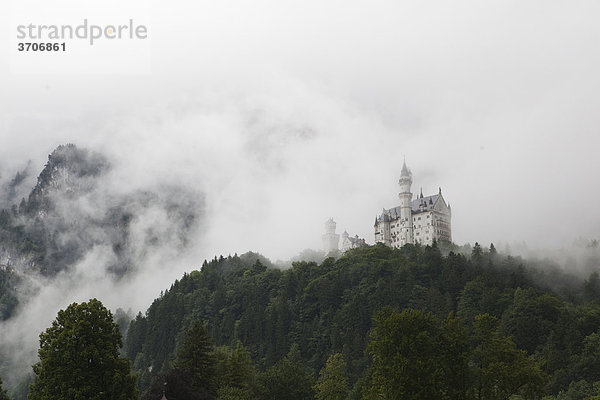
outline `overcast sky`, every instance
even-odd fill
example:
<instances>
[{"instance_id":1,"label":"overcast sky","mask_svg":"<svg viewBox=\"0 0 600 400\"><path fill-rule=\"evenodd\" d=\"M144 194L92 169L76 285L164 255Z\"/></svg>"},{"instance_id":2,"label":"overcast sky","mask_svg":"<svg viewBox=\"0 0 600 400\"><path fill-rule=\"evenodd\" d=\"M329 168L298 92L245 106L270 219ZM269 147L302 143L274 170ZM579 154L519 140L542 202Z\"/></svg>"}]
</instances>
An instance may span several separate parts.
<instances>
[{"instance_id":1,"label":"overcast sky","mask_svg":"<svg viewBox=\"0 0 600 400\"><path fill-rule=\"evenodd\" d=\"M345 230L373 242L373 220L378 211L397 205L398 181L404 155L413 173L413 193L435 194L441 185L445 199L452 204L452 237L457 244L524 241L531 247L558 247L571 244L576 237L600 237L599 177L598 154L600 147L600 2L594 1L260 1L176 1L150 3L139 16L131 9L116 19L136 18L148 26L148 67L121 73L44 73L44 56L38 56L39 74L19 73L9 66L14 27L6 1L0 7L3 36L0 40L0 171L4 180L31 159L37 175L53 148L66 141L107 153L119 170L119 184L139 186L155 182L177 182L202 190L206 196L205 228L197 239L198 265L203 257L256 250L275 260L289 258L305 248L320 248L324 221L332 216L338 223L338 232ZM15 2L43 12L50 2ZM88 14L73 15L74 22L95 16L91 7ZM119 56L104 61L117 65Z\"/></svg>"}]
</instances>

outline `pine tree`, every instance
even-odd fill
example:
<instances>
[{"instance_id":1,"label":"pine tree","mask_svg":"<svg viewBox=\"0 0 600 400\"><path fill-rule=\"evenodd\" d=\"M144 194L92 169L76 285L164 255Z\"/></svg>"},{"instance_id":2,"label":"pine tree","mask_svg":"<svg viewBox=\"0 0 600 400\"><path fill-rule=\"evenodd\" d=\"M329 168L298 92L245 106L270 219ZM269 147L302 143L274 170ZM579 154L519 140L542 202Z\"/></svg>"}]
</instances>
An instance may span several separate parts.
<instances>
[{"instance_id":1,"label":"pine tree","mask_svg":"<svg viewBox=\"0 0 600 400\"><path fill-rule=\"evenodd\" d=\"M177 352L177 358L175 362L175 367L186 372L190 378L190 385L193 389L201 391L205 390L210 393L216 393L215 370L216 361L213 352L213 345L206 331L199 320L195 320L190 328L187 332Z\"/></svg>"},{"instance_id":2,"label":"pine tree","mask_svg":"<svg viewBox=\"0 0 600 400\"><path fill-rule=\"evenodd\" d=\"M493 243L492 244L491 242L489 251L491 256L496 256L497 252L497 251Z\"/></svg>"}]
</instances>

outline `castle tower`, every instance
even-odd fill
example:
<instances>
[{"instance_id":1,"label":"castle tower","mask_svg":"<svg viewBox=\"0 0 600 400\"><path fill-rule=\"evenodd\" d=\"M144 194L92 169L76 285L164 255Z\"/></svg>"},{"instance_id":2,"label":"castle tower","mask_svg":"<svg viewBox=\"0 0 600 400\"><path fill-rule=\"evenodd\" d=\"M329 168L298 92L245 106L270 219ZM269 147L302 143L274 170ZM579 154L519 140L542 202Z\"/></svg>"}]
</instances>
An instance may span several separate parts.
<instances>
[{"instance_id":1,"label":"castle tower","mask_svg":"<svg viewBox=\"0 0 600 400\"><path fill-rule=\"evenodd\" d=\"M340 235L335 233L336 227L336 222L331 218L325 222L325 232L322 236L323 244L323 248L326 253L330 253L330 252L339 250L339 243Z\"/></svg>"},{"instance_id":2,"label":"castle tower","mask_svg":"<svg viewBox=\"0 0 600 400\"><path fill-rule=\"evenodd\" d=\"M400 191L398 195L400 200L400 219L401 231L399 235L401 244L413 243L413 226L412 209L411 205L412 199L411 187L412 183L412 173L407 167L404 161L399 181Z\"/></svg>"},{"instance_id":3,"label":"castle tower","mask_svg":"<svg viewBox=\"0 0 600 400\"><path fill-rule=\"evenodd\" d=\"M391 218L388 211L384 209L382 215L381 223L382 221L381 231L384 245L391 246L391 231L390 227L391 223Z\"/></svg>"}]
</instances>

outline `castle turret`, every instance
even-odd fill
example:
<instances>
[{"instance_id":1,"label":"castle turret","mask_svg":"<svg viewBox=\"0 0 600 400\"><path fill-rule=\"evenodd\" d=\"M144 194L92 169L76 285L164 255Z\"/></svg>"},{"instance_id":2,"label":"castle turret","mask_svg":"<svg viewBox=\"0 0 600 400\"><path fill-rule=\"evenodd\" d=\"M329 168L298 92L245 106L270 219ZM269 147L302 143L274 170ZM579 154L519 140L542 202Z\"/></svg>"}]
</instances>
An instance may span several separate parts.
<instances>
[{"instance_id":1,"label":"castle turret","mask_svg":"<svg viewBox=\"0 0 600 400\"><path fill-rule=\"evenodd\" d=\"M330 253L330 252L339 250L339 243L340 235L335 233L336 227L336 222L331 218L325 222L325 232L322 236L323 242L323 248L326 253Z\"/></svg>"},{"instance_id":2,"label":"castle turret","mask_svg":"<svg viewBox=\"0 0 600 400\"><path fill-rule=\"evenodd\" d=\"M391 223L391 219L388 211L384 209L383 209L381 221L381 233L382 241L385 245L390 246L391 246L391 231L390 227Z\"/></svg>"},{"instance_id":3,"label":"castle turret","mask_svg":"<svg viewBox=\"0 0 600 400\"><path fill-rule=\"evenodd\" d=\"M400 191L398 195L400 200L400 221L401 227L400 238L401 244L413 243L413 222L411 209L412 195L411 191L412 179L412 173L407 167L404 161L399 181Z\"/></svg>"}]
</instances>

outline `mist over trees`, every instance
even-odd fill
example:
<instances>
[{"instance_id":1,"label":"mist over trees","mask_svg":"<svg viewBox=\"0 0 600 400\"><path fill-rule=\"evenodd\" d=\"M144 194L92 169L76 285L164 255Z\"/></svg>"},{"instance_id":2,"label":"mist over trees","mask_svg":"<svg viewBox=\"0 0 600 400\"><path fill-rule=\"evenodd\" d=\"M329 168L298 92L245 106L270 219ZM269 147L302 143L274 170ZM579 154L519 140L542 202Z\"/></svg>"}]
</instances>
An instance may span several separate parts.
<instances>
[{"instance_id":1,"label":"mist over trees","mask_svg":"<svg viewBox=\"0 0 600 400\"><path fill-rule=\"evenodd\" d=\"M15 202L0 210L0 321L11 317L20 299L15 290L38 275L51 279L63 271L68 271L81 262L92 252L101 249L105 253L103 269L109 278L117 280L128 274L134 274L140 266L140 262L150 249L156 251L164 246L183 248L188 244L188 236L198 221L202 199L188 190L174 185L168 186L169 196L164 195L154 190L132 190L119 193L110 190L106 177L112 170L112 165L104 155L69 144L57 147L50 155L28 195L19 200L9 196ZM145 214L150 214L159 224L153 227L139 226ZM22 182L26 173L20 170L8 186L13 188Z\"/></svg>"},{"instance_id":2,"label":"mist over trees","mask_svg":"<svg viewBox=\"0 0 600 400\"><path fill-rule=\"evenodd\" d=\"M85 376L84 363L74 365L53 359L50 343L60 336L63 356L82 353L71 340L77 329L89 330L94 343L108 343L111 351L100 352L112 358L114 375L104 379L102 384L130 388L114 397L153 399L166 394L169 399L360 399L383 398L496 399L585 399L600 395L600 285L598 258L589 257L584 264L585 278L565 272L549 259L539 258L526 261L498 250L493 246L441 244L430 246L409 245L397 250L377 245L344 253L335 260L307 250L286 269L280 269L259 253L248 253L204 261L200 270L185 274L157 297L149 308L130 321L132 314L118 309L114 316L94 301L68 307L41 336L40 361L34 367L35 375L16 381L12 373L9 393L16 400L25 399L31 382L31 399L56 397L43 388L59 388L88 398L98 385L91 376L85 383L69 381L70 376ZM173 253L186 246L197 218L198 205L184 191L171 198L147 191L109 198L100 195L104 174L112 167L103 157L68 144L54 151L28 198L0 212L0 318L11 322L36 290L24 291L30 278L42 276L46 283L80 273L78 263L99 247L111 255L96 265L113 282L129 279L144 263L147 252L168 247ZM0 374L6 377L12 366L6 342L0 352ZM156 224L137 226L145 212L166 217ZM69 321L88 314L98 317L88 324L72 325ZM119 352L120 333L126 334L124 349ZM24 180L25 171L14 179L15 188ZM593 253L598 248L592 241L584 247ZM125 360L121 355L131 359L132 376Z\"/></svg>"},{"instance_id":3,"label":"mist over trees","mask_svg":"<svg viewBox=\"0 0 600 400\"><path fill-rule=\"evenodd\" d=\"M10 400L8 396L7 390L3 388L3 384L1 376L0 378L0 400Z\"/></svg>"},{"instance_id":4,"label":"mist over trees","mask_svg":"<svg viewBox=\"0 0 600 400\"><path fill-rule=\"evenodd\" d=\"M35 359L38 333L50 322L48 318L65 305L75 300L99 297L107 291L116 294L109 299L111 307L131 307L131 301L124 299L136 291L128 288L148 287L148 276L154 276L156 285L173 280L180 273L164 268L165 263L189 248L203 213L203 197L192 188L185 188L174 182L120 186L114 182L115 166L108 156L70 144L60 146L51 152L37 179L33 175L36 165L19 171L0 188L0 343L0 373L5 379L5 386L15 387L18 378L27 373ZM147 290L143 303L148 303L155 294L153 288Z\"/></svg>"},{"instance_id":5,"label":"mist over trees","mask_svg":"<svg viewBox=\"0 0 600 400\"><path fill-rule=\"evenodd\" d=\"M594 287L594 277L578 282L530 267L525 260L500 254L494 249L476 245L468 256L452 252L452 246L445 249L408 245L399 250L378 245L347 252L337 260L330 258L321 263L297 262L288 270L279 270L245 256L220 257L204 263L201 270L186 274L161 295L144 314L139 314L131 324L126 342L126 352L134 362L140 392L147 391L154 374L175 374L186 333L200 321L214 344L214 355L241 347L250 355L244 364L252 377L244 388L217 387L216 391L206 384L207 394L219 399L235 392L241 398L260 399L281 398L285 387L286 398L318 398L370 399L374 398L505 399L510 397L528 399L571 399L569 391L584 390L587 396L596 395L600 377L596 362L600 357L600 347L595 345L600 327L600 297L584 287Z\"/></svg>"},{"instance_id":6,"label":"mist over trees","mask_svg":"<svg viewBox=\"0 0 600 400\"><path fill-rule=\"evenodd\" d=\"M53 398L48 388L81 393L88 399L91 393L129 386L123 398L155 399L167 393L167 398L206 399L374 399L378 398L499 399L587 399L600 393L600 296L597 273L582 281L536 269L525 261L476 244L469 255L455 253L457 246L431 246L408 245L399 250L380 245L351 250L337 259L329 258L321 262L295 262L291 268L281 271L256 252L204 261L201 270L185 274L126 327L127 314L120 309L116 318L96 300L69 306L40 337L40 362L34 365L35 377L29 393L29 399ZM100 363L116 372L98 381L98 370L86 364L100 353L115 361ZM120 331L127 332L124 353L132 362L134 376L129 374L129 362L119 357ZM107 344L106 351L93 349L89 358L81 345ZM25 383L15 388L14 399L25 399ZM74 381L70 378L86 376L91 370L94 376ZM81 354L86 360L69 364ZM56 342L62 350L53 351Z\"/></svg>"}]
</instances>

